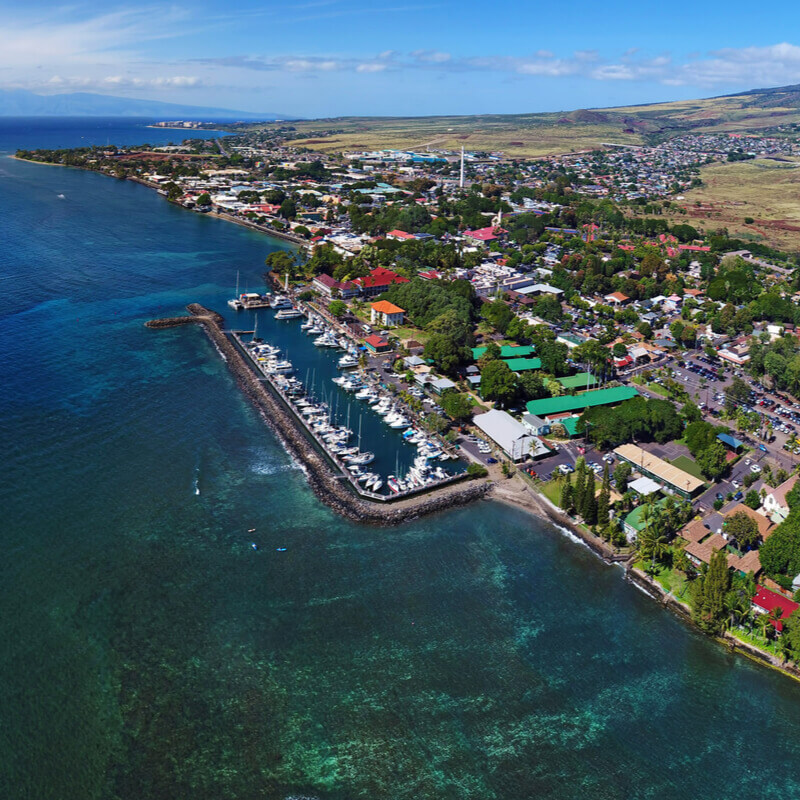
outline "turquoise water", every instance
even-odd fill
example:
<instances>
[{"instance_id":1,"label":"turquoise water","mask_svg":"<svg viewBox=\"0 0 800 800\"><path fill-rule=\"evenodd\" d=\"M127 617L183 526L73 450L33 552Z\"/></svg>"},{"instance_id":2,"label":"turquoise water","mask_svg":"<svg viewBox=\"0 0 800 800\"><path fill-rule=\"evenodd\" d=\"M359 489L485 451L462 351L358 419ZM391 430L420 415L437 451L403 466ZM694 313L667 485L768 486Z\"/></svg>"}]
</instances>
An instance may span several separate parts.
<instances>
[{"instance_id":1,"label":"turquoise water","mask_svg":"<svg viewBox=\"0 0 800 800\"><path fill-rule=\"evenodd\" d=\"M513 509L486 502L397 528L379 529L348 524L321 506L252 408L242 399L213 347L198 329L145 330L147 318L178 313L193 299L222 310L238 271L254 287L274 242L244 229L176 209L145 188L82 172L2 160L0 164L0 343L0 444L2 448L0 600L0 797L42 800L101 798L415 798L492 799L800 797L800 685L728 653L677 621L562 533Z\"/></svg>"}]
</instances>

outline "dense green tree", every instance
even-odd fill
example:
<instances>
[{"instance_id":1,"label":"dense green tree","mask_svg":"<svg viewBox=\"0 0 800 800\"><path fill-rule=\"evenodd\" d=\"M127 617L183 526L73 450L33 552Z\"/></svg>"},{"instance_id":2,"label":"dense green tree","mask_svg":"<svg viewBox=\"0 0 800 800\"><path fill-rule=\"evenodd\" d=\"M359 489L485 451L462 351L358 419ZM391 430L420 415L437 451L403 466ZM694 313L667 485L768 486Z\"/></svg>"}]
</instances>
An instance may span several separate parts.
<instances>
[{"instance_id":1,"label":"dense green tree","mask_svg":"<svg viewBox=\"0 0 800 800\"><path fill-rule=\"evenodd\" d=\"M614 478L616 489L619 494L624 495L627 490L628 481L632 473L631 465L625 461L620 461L614 469Z\"/></svg>"},{"instance_id":2,"label":"dense green tree","mask_svg":"<svg viewBox=\"0 0 800 800\"><path fill-rule=\"evenodd\" d=\"M565 477L564 481L562 485L560 500L560 506L564 511L569 512L572 510L573 504L573 489L571 479L571 474L568 473Z\"/></svg>"},{"instance_id":3,"label":"dense green tree","mask_svg":"<svg viewBox=\"0 0 800 800\"><path fill-rule=\"evenodd\" d=\"M758 525L756 521L743 511L740 511L735 514L727 518L725 524L725 530L728 535L735 539L741 548L747 549L751 548L757 544L759 540L759 534Z\"/></svg>"},{"instance_id":4,"label":"dense green tree","mask_svg":"<svg viewBox=\"0 0 800 800\"><path fill-rule=\"evenodd\" d=\"M471 418L474 407L471 398L466 394L453 391L448 391L443 396L440 403L444 411L450 418L456 422L463 422Z\"/></svg>"},{"instance_id":5,"label":"dense green tree","mask_svg":"<svg viewBox=\"0 0 800 800\"><path fill-rule=\"evenodd\" d=\"M727 471L727 458L725 449L721 442L714 441L696 457L696 462L702 473L705 478L716 481Z\"/></svg>"},{"instance_id":6,"label":"dense green tree","mask_svg":"<svg viewBox=\"0 0 800 800\"><path fill-rule=\"evenodd\" d=\"M694 618L703 630L711 634L719 633L727 614L725 601L730 585L730 576L725 549L720 551L715 550L712 555L708 571L702 578L698 579L694 602Z\"/></svg>"},{"instance_id":7,"label":"dense green tree","mask_svg":"<svg viewBox=\"0 0 800 800\"><path fill-rule=\"evenodd\" d=\"M332 316L339 318L343 316L347 310L347 305L341 300L335 299L330 302L328 306L328 310Z\"/></svg>"},{"instance_id":8,"label":"dense green tree","mask_svg":"<svg viewBox=\"0 0 800 800\"><path fill-rule=\"evenodd\" d=\"M439 370L449 375L454 375L460 366L469 362L472 357L471 351L460 341L444 333L432 335L425 344L424 353L425 357L431 360Z\"/></svg>"},{"instance_id":9,"label":"dense green tree","mask_svg":"<svg viewBox=\"0 0 800 800\"><path fill-rule=\"evenodd\" d=\"M499 333L504 334L514 316L509 307L500 299L484 305L482 311L482 315Z\"/></svg>"},{"instance_id":10,"label":"dense green tree","mask_svg":"<svg viewBox=\"0 0 800 800\"><path fill-rule=\"evenodd\" d=\"M586 524L591 526L596 524L598 520L598 507L596 495L596 484L594 474L591 470L586 470L586 484L583 497L583 506L581 514Z\"/></svg>"},{"instance_id":11,"label":"dense green tree","mask_svg":"<svg viewBox=\"0 0 800 800\"><path fill-rule=\"evenodd\" d=\"M502 407L513 403L517 396L519 388L517 378L508 366L505 361L497 360L486 365L481 372L481 395L484 399L497 402Z\"/></svg>"}]
</instances>

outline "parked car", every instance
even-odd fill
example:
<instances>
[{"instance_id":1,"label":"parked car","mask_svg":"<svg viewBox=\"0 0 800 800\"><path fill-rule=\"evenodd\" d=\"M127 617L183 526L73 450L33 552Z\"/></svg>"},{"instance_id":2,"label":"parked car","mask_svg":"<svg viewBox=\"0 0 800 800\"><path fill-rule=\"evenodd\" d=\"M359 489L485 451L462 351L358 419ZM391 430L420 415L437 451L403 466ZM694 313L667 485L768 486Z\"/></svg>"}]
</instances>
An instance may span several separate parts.
<instances>
[{"instance_id":1,"label":"parked car","mask_svg":"<svg viewBox=\"0 0 800 800\"><path fill-rule=\"evenodd\" d=\"M561 473L565 475L574 472L574 468L570 465L566 464L561 464L558 468Z\"/></svg>"},{"instance_id":2,"label":"parked car","mask_svg":"<svg viewBox=\"0 0 800 800\"><path fill-rule=\"evenodd\" d=\"M762 470L762 469L758 464L754 464L750 467L750 471L754 474L759 474Z\"/></svg>"}]
</instances>

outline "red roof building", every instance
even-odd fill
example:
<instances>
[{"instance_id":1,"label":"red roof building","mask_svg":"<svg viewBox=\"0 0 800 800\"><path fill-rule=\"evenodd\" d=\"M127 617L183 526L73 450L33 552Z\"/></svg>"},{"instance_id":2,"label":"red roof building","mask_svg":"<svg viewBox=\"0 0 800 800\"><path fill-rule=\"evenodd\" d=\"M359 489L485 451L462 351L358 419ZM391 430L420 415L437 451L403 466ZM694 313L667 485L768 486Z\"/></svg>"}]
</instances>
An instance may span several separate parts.
<instances>
[{"instance_id":1,"label":"red roof building","mask_svg":"<svg viewBox=\"0 0 800 800\"><path fill-rule=\"evenodd\" d=\"M387 233L386 236L387 239L400 240L411 240L415 239L414 235L410 234L398 229L396 229Z\"/></svg>"},{"instance_id":2,"label":"red roof building","mask_svg":"<svg viewBox=\"0 0 800 800\"><path fill-rule=\"evenodd\" d=\"M783 631L783 624L781 620L784 620L800 607L799 604L785 597L760 585L756 594L752 600L752 604L755 610L760 613L769 613L776 609L781 608L780 619L773 623L778 632Z\"/></svg>"},{"instance_id":3,"label":"red roof building","mask_svg":"<svg viewBox=\"0 0 800 800\"><path fill-rule=\"evenodd\" d=\"M389 341L380 336L374 334L365 338L364 342L367 348L374 353L378 353L385 352L390 349Z\"/></svg>"},{"instance_id":4,"label":"red roof building","mask_svg":"<svg viewBox=\"0 0 800 800\"><path fill-rule=\"evenodd\" d=\"M506 229L487 227L485 228L465 231L464 235L469 238L485 243L493 241L508 233Z\"/></svg>"},{"instance_id":5,"label":"red roof building","mask_svg":"<svg viewBox=\"0 0 800 800\"><path fill-rule=\"evenodd\" d=\"M353 281L361 290L365 296L370 297L380 294L394 284L409 282L408 279L394 272L394 271L380 267L371 271L370 275L363 277L357 278Z\"/></svg>"}]
</instances>

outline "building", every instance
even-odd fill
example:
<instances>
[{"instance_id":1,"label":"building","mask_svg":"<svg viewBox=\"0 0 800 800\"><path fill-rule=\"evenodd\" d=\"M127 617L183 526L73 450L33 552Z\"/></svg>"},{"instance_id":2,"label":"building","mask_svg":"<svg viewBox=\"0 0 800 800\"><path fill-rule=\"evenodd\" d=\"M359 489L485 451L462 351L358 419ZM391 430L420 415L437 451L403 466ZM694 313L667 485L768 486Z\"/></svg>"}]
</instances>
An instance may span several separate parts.
<instances>
[{"instance_id":1,"label":"building","mask_svg":"<svg viewBox=\"0 0 800 800\"><path fill-rule=\"evenodd\" d=\"M774 530L775 526L771 520L766 516L751 508L743 503L739 503L728 511L724 517L726 523L733 516L743 513L755 522L758 528L759 539L763 542L771 535Z\"/></svg>"},{"instance_id":2,"label":"building","mask_svg":"<svg viewBox=\"0 0 800 800\"><path fill-rule=\"evenodd\" d=\"M799 604L785 597L762 586L759 586L755 596L752 599L752 605L754 612L762 614L769 614L774 611L779 611L778 617L773 624L777 632L783 631L783 620L787 619L793 612L800 608Z\"/></svg>"},{"instance_id":3,"label":"building","mask_svg":"<svg viewBox=\"0 0 800 800\"><path fill-rule=\"evenodd\" d=\"M622 521L623 527L626 537L630 542L635 541L640 532L647 526L647 519L646 512L648 508L653 507L646 503L643 503L635 508L626 515ZM656 505L661 505L664 501L663 497Z\"/></svg>"},{"instance_id":4,"label":"building","mask_svg":"<svg viewBox=\"0 0 800 800\"><path fill-rule=\"evenodd\" d=\"M787 499L787 495L794 487L798 479L797 476L793 476L771 491L765 496L762 507L763 513L777 524L785 520L789 513L789 507Z\"/></svg>"},{"instance_id":5,"label":"building","mask_svg":"<svg viewBox=\"0 0 800 800\"><path fill-rule=\"evenodd\" d=\"M537 416L530 414L525 414L522 418L522 424L527 427L531 434L537 436L543 436L548 435L551 431L551 423Z\"/></svg>"},{"instance_id":6,"label":"building","mask_svg":"<svg viewBox=\"0 0 800 800\"><path fill-rule=\"evenodd\" d=\"M402 325L404 320L405 310L388 301L383 300L371 304L371 322L373 325L377 324L383 327L392 327Z\"/></svg>"},{"instance_id":7,"label":"building","mask_svg":"<svg viewBox=\"0 0 800 800\"><path fill-rule=\"evenodd\" d=\"M590 373L586 372L583 372L570 376L558 378L557 381L566 389L587 390L593 388L597 383L597 379Z\"/></svg>"},{"instance_id":8,"label":"building","mask_svg":"<svg viewBox=\"0 0 800 800\"><path fill-rule=\"evenodd\" d=\"M356 285L349 281L343 283L336 280L329 275L324 273L315 277L312 282L312 288L321 294L330 298L338 296L344 299L349 299L358 295L360 290Z\"/></svg>"},{"instance_id":9,"label":"building","mask_svg":"<svg viewBox=\"0 0 800 800\"><path fill-rule=\"evenodd\" d=\"M485 228L465 231L464 236L472 241L472 243L487 246L489 243L503 239L508 232L504 229L500 228L487 227Z\"/></svg>"},{"instance_id":10,"label":"building","mask_svg":"<svg viewBox=\"0 0 800 800\"><path fill-rule=\"evenodd\" d=\"M500 358L505 359L509 359L526 358L530 357L534 354L535 350L534 346L514 345L502 345L500 348ZM473 359L477 361L487 352L487 346L478 347L472 348Z\"/></svg>"},{"instance_id":11,"label":"building","mask_svg":"<svg viewBox=\"0 0 800 800\"><path fill-rule=\"evenodd\" d=\"M531 434L528 428L504 411L493 409L485 413L475 416L473 420L476 426L501 448L513 462L521 461L533 452L536 453L543 445L537 437Z\"/></svg>"},{"instance_id":12,"label":"building","mask_svg":"<svg viewBox=\"0 0 800 800\"><path fill-rule=\"evenodd\" d=\"M726 433L719 433L716 438L729 449L736 453L740 453L745 444L731 435Z\"/></svg>"},{"instance_id":13,"label":"building","mask_svg":"<svg viewBox=\"0 0 800 800\"><path fill-rule=\"evenodd\" d=\"M394 272L394 271L380 267L375 269L367 276L356 278L353 282L359 289L364 297L374 297L386 291L391 285L408 282L408 279Z\"/></svg>"},{"instance_id":14,"label":"building","mask_svg":"<svg viewBox=\"0 0 800 800\"><path fill-rule=\"evenodd\" d=\"M667 491L677 494L685 499L690 499L705 485L702 480L657 457L637 446L632 444L624 444L614 450L615 456L627 462L641 474L659 482Z\"/></svg>"},{"instance_id":15,"label":"building","mask_svg":"<svg viewBox=\"0 0 800 800\"><path fill-rule=\"evenodd\" d=\"M527 411L538 416L548 417L555 414L582 411L587 408L608 405L613 405L635 397L639 394L635 388L626 386L620 386L611 388L588 391L577 395L547 398L527 402Z\"/></svg>"},{"instance_id":16,"label":"building","mask_svg":"<svg viewBox=\"0 0 800 800\"><path fill-rule=\"evenodd\" d=\"M364 343L367 348L371 353L375 354L388 352L392 349L388 340L380 336L374 334L365 338Z\"/></svg>"}]
</instances>

